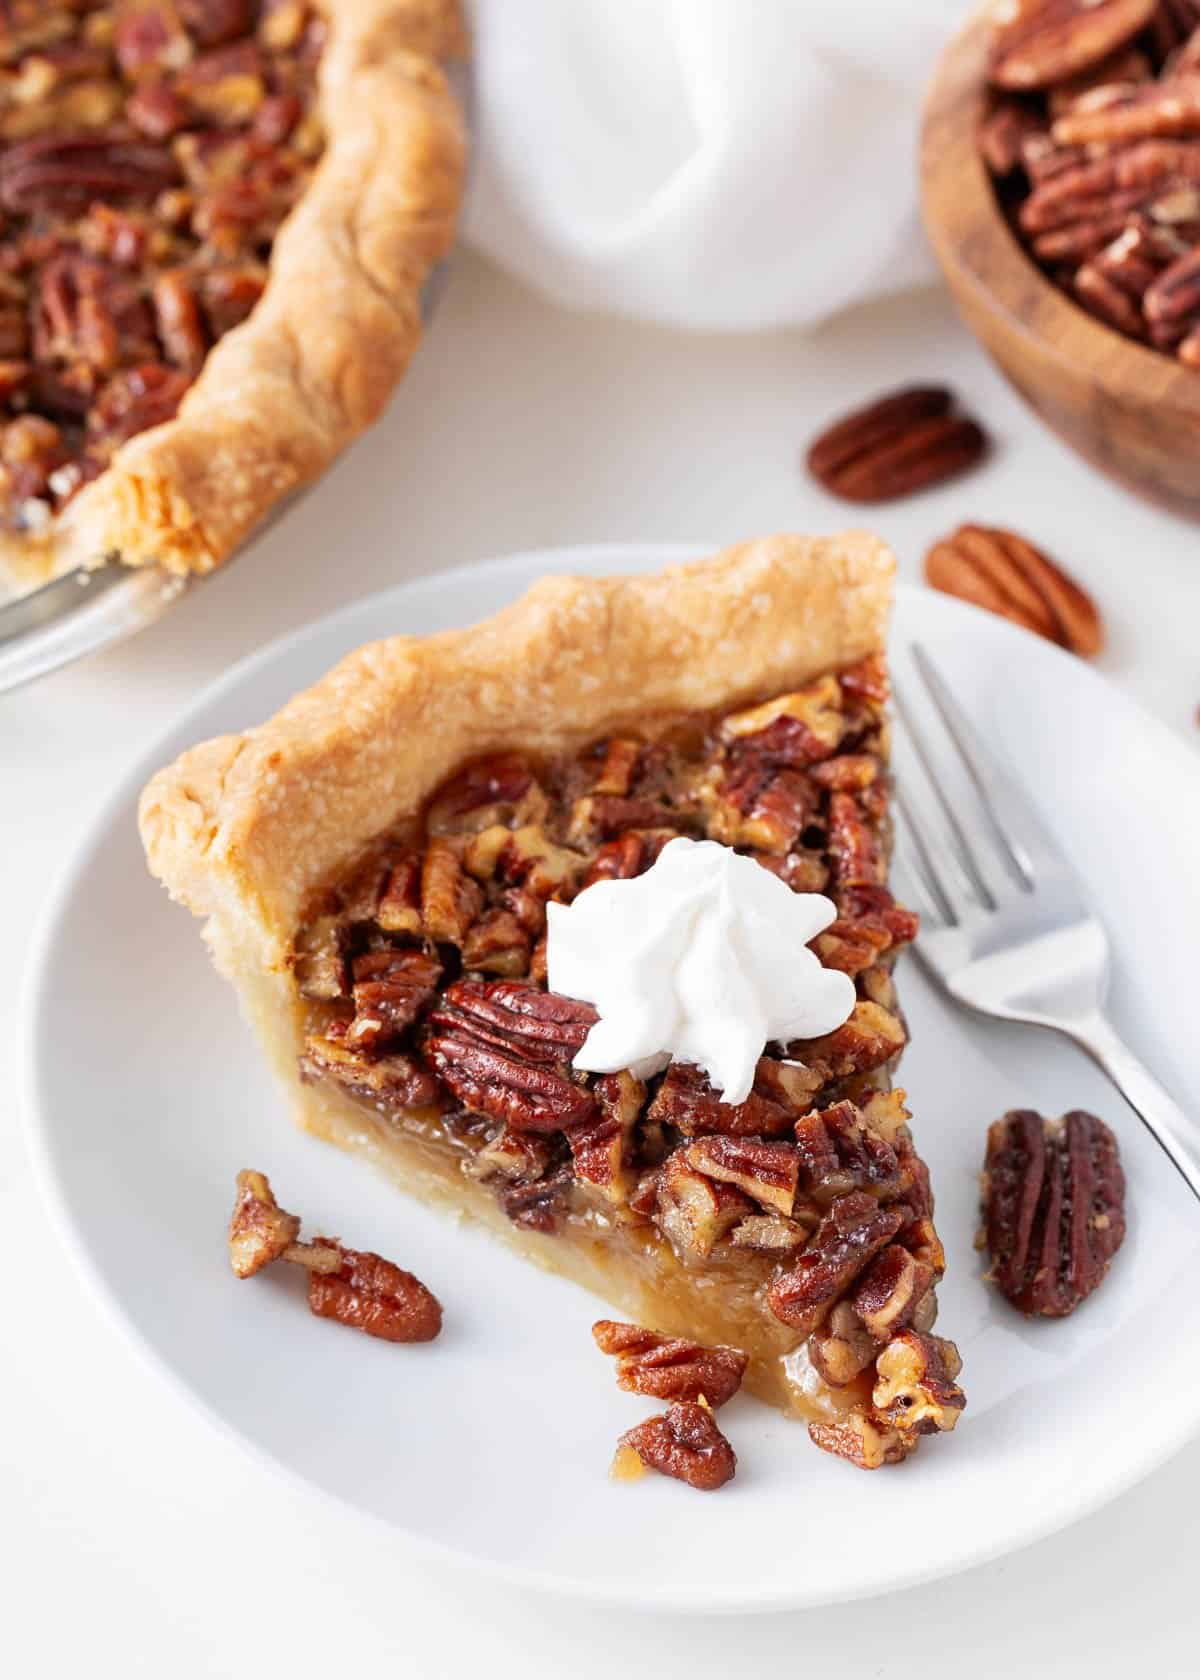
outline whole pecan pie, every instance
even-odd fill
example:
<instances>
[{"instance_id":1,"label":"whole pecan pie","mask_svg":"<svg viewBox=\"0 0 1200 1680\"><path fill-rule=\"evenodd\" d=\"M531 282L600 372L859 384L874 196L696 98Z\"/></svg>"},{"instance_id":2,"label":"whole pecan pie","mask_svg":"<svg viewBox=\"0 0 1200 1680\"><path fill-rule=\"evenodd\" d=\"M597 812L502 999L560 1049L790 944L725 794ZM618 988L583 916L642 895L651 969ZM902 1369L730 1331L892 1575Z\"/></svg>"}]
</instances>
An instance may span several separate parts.
<instances>
[{"instance_id":1,"label":"whole pecan pie","mask_svg":"<svg viewBox=\"0 0 1200 1680\"><path fill-rule=\"evenodd\" d=\"M458 0L12 0L0 7L0 559L19 582L114 558L188 573L217 567L276 502L315 476L380 413L420 337L420 288L451 240L464 172L464 128L441 66L465 50Z\"/></svg>"},{"instance_id":2,"label":"whole pecan pie","mask_svg":"<svg viewBox=\"0 0 1200 1680\"><path fill-rule=\"evenodd\" d=\"M513 607L472 629L364 647L259 729L199 745L151 781L141 800L141 830L152 870L199 916L219 966L236 982L304 1127L381 1162L408 1191L468 1211L536 1259L608 1297L641 1325L746 1352L748 1385L765 1399L805 1416L817 1443L867 1468L905 1458L923 1433L954 1427L963 1404L954 1345L933 1335L936 1283L944 1268L929 1181L891 1075L907 1037L890 970L917 924L888 891L889 815L886 630L894 561L871 537L767 539L658 576L624 579L546 578ZM829 895L838 916L811 944L821 963L853 977L854 1008L845 1023L818 1039L765 1044L747 1099L727 1104L695 1065L677 1060L653 1075L582 1073L572 1064L597 1012L546 987L546 906L648 870L675 836L712 840L752 858L796 891Z\"/></svg>"}]
</instances>

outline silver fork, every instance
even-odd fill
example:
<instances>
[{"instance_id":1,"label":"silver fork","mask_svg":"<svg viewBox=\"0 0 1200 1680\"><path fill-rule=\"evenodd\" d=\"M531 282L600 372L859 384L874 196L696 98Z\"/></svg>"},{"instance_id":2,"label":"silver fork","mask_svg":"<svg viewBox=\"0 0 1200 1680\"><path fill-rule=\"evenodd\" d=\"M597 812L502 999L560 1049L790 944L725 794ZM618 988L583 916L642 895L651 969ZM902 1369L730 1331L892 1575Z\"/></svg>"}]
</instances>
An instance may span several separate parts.
<instances>
[{"instance_id":1,"label":"silver fork","mask_svg":"<svg viewBox=\"0 0 1200 1680\"><path fill-rule=\"evenodd\" d=\"M1200 1198L1200 1130L1119 1037L1103 1010L1108 978L1108 943L1104 928L1086 902L1070 866L1045 831L1019 785L984 744L924 647L912 646L914 664L968 776L973 798L956 806L916 712L897 689L897 716L923 774L901 781L897 799L903 824L901 858L923 920L915 950L933 979L951 998L982 1015L1054 1029L1077 1043L1108 1076Z\"/></svg>"}]
</instances>

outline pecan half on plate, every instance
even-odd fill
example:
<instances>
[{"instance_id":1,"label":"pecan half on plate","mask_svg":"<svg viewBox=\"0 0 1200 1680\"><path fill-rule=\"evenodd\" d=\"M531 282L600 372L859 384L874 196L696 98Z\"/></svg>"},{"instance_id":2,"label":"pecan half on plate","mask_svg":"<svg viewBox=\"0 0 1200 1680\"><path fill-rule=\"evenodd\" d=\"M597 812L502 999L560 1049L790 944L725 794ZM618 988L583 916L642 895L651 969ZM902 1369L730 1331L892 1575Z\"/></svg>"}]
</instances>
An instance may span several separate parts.
<instances>
[{"instance_id":1,"label":"pecan half on plate","mask_svg":"<svg viewBox=\"0 0 1200 1680\"><path fill-rule=\"evenodd\" d=\"M1068 1315L1102 1283L1125 1236L1125 1182L1116 1138L1101 1120L1082 1111L1072 1111L1058 1120L1046 1120L1031 1110L1013 1111L990 1126L982 1185L983 1240L991 1261L987 1276L1013 1305L1030 1316L1062 1317Z\"/></svg>"}]
</instances>

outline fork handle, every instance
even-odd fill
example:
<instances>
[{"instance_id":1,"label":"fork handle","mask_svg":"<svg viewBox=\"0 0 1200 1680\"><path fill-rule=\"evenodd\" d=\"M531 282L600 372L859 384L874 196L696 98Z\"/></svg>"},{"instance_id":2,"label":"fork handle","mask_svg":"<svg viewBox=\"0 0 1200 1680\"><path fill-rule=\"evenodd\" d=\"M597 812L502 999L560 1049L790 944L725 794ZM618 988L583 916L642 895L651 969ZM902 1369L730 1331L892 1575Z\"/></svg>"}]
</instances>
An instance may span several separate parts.
<instances>
[{"instance_id":1,"label":"fork handle","mask_svg":"<svg viewBox=\"0 0 1200 1680\"><path fill-rule=\"evenodd\" d=\"M1063 1024L1063 1029L1100 1066L1173 1162L1195 1195L1200 1199L1200 1125L1188 1116L1152 1074L1126 1046L1105 1016L1098 1012L1081 1020Z\"/></svg>"}]
</instances>

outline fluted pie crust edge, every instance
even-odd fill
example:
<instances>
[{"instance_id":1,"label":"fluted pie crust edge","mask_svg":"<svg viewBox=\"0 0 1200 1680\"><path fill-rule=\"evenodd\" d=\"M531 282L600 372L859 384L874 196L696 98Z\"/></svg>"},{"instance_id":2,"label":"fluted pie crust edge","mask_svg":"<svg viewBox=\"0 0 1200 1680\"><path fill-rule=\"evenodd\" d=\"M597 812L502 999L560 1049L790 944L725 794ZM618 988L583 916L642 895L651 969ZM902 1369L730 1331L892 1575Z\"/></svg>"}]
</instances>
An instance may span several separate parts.
<instances>
[{"instance_id":1,"label":"fluted pie crust edge","mask_svg":"<svg viewBox=\"0 0 1200 1680\"><path fill-rule=\"evenodd\" d=\"M220 565L274 506L316 477L381 414L421 337L420 298L426 279L451 246L465 178L466 138L461 110L441 66L465 55L467 37L458 0L325 0L330 29L319 72L317 103L327 146L310 185L275 237L266 289L249 319L215 344L175 418L125 442L104 472L73 499L37 542L39 569L51 575L116 559L134 566L156 564L176 574L205 573ZM31 538L7 540L14 566L29 569Z\"/></svg>"}]
</instances>

